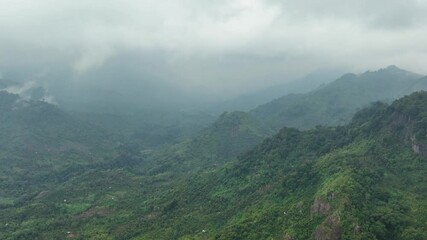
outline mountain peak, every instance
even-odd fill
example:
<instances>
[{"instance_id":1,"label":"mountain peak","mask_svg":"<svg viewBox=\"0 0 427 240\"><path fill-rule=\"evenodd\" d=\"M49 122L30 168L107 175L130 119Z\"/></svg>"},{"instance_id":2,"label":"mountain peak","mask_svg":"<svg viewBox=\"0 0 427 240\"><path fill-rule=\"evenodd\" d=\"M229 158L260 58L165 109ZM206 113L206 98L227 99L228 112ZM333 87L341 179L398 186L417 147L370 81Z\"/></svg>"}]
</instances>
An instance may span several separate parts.
<instances>
[{"instance_id":1,"label":"mountain peak","mask_svg":"<svg viewBox=\"0 0 427 240\"><path fill-rule=\"evenodd\" d=\"M386 70L399 71L403 71L405 70L401 69L395 65L390 65L386 68L384 69Z\"/></svg>"},{"instance_id":2,"label":"mountain peak","mask_svg":"<svg viewBox=\"0 0 427 240\"><path fill-rule=\"evenodd\" d=\"M404 69L400 68L395 65L389 65L389 66L383 69L378 70L378 72L384 72L395 73L408 74L413 75L419 77L421 77L422 76L415 73L408 71Z\"/></svg>"},{"instance_id":3,"label":"mountain peak","mask_svg":"<svg viewBox=\"0 0 427 240\"><path fill-rule=\"evenodd\" d=\"M361 75L361 76L366 75L370 76L374 76L378 77L378 73L380 75L385 75L390 76L388 75L398 76L402 76L409 77L413 79L421 78L423 76L416 73L411 72L400 68L395 65L389 65L388 67L379 69L380 70L372 71L368 71L362 74Z\"/></svg>"},{"instance_id":4,"label":"mountain peak","mask_svg":"<svg viewBox=\"0 0 427 240\"><path fill-rule=\"evenodd\" d=\"M377 70L373 71L368 70L363 74L367 74L384 73L394 73L405 72L405 73L409 72L400 68L395 65L390 65L384 68L381 68Z\"/></svg>"}]
</instances>

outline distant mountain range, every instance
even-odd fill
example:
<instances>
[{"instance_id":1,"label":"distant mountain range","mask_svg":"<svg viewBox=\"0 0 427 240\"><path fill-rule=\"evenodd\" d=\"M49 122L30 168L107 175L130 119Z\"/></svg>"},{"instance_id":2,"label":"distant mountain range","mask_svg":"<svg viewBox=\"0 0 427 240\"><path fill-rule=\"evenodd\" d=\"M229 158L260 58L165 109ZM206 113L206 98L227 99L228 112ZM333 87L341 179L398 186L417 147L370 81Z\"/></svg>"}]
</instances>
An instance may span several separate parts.
<instances>
[{"instance_id":1,"label":"distant mountain range","mask_svg":"<svg viewBox=\"0 0 427 240\"><path fill-rule=\"evenodd\" d=\"M343 74L343 70L333 69L321 69L313 72L301 78L277 85L264 89L243 95L224 102L219 103L211 109L214 111L248 111L272 100L289 94L294 94L307 93L333 81Z\"/></svg>"},{"instance_id":2,"label":"distant mountain range","mask_svg":"<svg viewBox=\"0 0 427 240\"><path fill-rule=\"evenodd\" d=\"M347 74L310 92L286 95L247 112L238 111L222 113L214 122L209 116L185 114L178 118L168 115L144 113L133 120L132 115L121 115L69 113L43 100L24 97L0 90L0 239L278 239L294 240L299 239L333 240L338 239L426 240L427 192L427 92L412 92L427 89L427 78L390 65L391 67L358 75ZM11 86L4 81L3 89Z\"/></svg>"},{"instance_id":3,"label":"distant mountain range","mask_svg":"<svg viewBox=\"0 0 427 240\"><path fill-rule=\"evenodd\" d=\"M378 101L389 103L398 98L419 90L427 90L427 77L400 69L394 65L374 72L366 72L360 75L346 74L336 80L307 93L286 95L262 105L248 112L237 111L221 115L218 120L195 137L194 141L200 144L192 148L195 156L205 159L207 155L216 157L210 158L213 163L222 162L246 151L262 141L266 136L270 136L284 127L292 127L300 129L311 129L318 125L327 126L343 125L349 122L354 114L360 109ZM246 128L253 137L248 142L247 137L240 134L233 134L234 130L240 127L232 123L237 123L236 119L244 120ZM218 148L219 144L232 150L236 154L224 155L225 148Z\"/></svg>"},{"instance_id":4,"label":"distant mountain range","mask_svg":"<svg viewBox=\"0 0 427 240\"><path fill-rule=\"evenodd\" d=\"M360 75L350 74L346 74L334 81L308 93L302 94L292 94L281 97L258 107L250 111L251 114L265 124L272 127L276 131L284 127L295 127L301 129L308 129L318 125L332 126L337 125L342 125L348 122L356 111L376 101L390 102L398 98L419 90L427 90L427 78L417 74L400 69L395 66L391 66L374 72L366 72Z\"/></svg>"},{"instance_id":5,"label":"distant mountain range","mask_svg":"<svg viewBox=\"0 0 427 240\"><path fill-rule=\"evenodd\" d=\"M102 129L74 118L57 107L44 101L25 100L18 95L9 93L5 91L0 91L0 180L0 195L15 198L19 198L32 191L44 185L51 185L58 179L66 178L70 170L104 161L104 157L112 154L117 144L118 137L107 132Z\"/></svg>"},{"instance_id":6,"label":"distant mountain range","mask_svg":"<svg viewBox=\"0 0 427 240\"><path fill-rule=\"evenodd\" d=\"M5 239L50 239L72 236L89 239L93 236L105 239L329 239L390 239L419 240L426 239L425 225L427 213L427 178L427 92L419 92L398 100L389 105L377 103L358 112L349 124L341 127L318 127L305 131L284 127L280 132L224 166L203 169L189 174L187 178L171 178L163 170L140 175L134 172L142 165L134 165L128 170L121 168L89 170L48 191L42 191L27 199L0 208L0 221L9 224L1 227L0 236Z\"/></svg>"},{"instance_id":7,"label":"distant mountain range","mask_svg":"<svg viewBox=\"0 0 427 240\"><path fill-rule=\"evenodd\" d=\"M319 127L305 132L285 127L275 136L266 140L228 166L212 171L205 171L194 176L154 203L159 209L148 209L139 213L143 216L157 216L149 219L129 218L145 227L138 230L127 228L142 240L157 237L164 239L315 239L426 239L425 224L427 217L427 176L427 92L419 92L396 101L390 106L383 104L376 104L357 113L352 122L344 127Z\"/></svg>"}]
</instances>

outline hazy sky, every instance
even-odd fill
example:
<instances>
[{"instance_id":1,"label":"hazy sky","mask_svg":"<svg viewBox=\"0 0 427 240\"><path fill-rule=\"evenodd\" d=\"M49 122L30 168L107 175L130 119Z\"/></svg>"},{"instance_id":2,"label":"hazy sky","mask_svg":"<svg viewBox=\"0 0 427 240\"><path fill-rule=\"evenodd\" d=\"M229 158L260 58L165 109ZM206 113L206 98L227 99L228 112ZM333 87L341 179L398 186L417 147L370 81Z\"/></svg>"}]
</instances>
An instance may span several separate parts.
<instances>
[{"instance_id":1,"label":"hazy sky","mask_svg":"<svg viewBox=\"0 0 427 240\"><path fill-rule=\"evenodd\" d=\"M112 85L127 81L132 84L137 81L142 87L164 87L185 92L201 92L212 95L221 94L227 96L242 93L300 76L317 69L330 68L341 68L356 72L372 70L393 64L423 74L427 74L427 0L360 0L356 1L334 0L285 0L281 1L233 0L115 0L0 0L0 75L42 81L71 81L75 84L103 84Z\"/></svg>"}]
</instances>

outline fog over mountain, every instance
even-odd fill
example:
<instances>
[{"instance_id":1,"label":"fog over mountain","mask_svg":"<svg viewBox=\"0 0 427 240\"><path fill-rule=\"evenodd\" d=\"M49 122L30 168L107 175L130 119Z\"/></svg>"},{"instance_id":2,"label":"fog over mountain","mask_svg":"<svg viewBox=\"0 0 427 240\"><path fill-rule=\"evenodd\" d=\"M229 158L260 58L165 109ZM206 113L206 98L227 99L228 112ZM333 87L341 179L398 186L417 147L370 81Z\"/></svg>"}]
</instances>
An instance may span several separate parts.
<instances>
[{"instance_id":1,"label":"fog over mountain","mask_svg":"<svg viewBox=\"0 0 427 240\"><path fill-rule=\"evenodd\" d=\"M207 1L194 0L178 1L128 0L124 1L40 0L0 0L0 76L19 81L33 81L45 87L60 102L69 102L79 96L79 104L114 99L118 101L126 96L125 104L136 102L148 106L187 106L219 102L252 92L301 78L312 72L324 69L341 69L345 71L360 73L368 69L372 70L393 64L405 69L422 74L427 73L427 67L422 63L427 56L427 14L427 2L422 0L397 1L367 0L347 2L334 0L318 1L273 0L269 1L253 0Z\"/></svg>"},{"instance_id":2,"label":"fog over mountain","mask_svg":"<svg viewBox=\"0 0 427 240\"><path fill-rule=\"evenodd\" d=\"M297 240L427 240L427 64L427 0L369 0L349 1L327 0L215 0L0 0L0 240L100 239L105 240L203 240L258 239Z\"/></svg>"}]
</instances>

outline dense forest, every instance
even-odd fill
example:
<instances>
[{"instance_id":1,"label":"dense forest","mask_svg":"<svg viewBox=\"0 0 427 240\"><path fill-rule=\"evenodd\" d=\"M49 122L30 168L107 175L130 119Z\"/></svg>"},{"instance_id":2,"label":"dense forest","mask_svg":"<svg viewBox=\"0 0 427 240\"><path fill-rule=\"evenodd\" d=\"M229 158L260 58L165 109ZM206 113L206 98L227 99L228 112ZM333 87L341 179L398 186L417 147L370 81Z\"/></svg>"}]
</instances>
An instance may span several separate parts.
<instances>
[{"instance_id":1,"label":"dense forest","mask_svg":"<svg viewBox=\"0 0 427 240\"><path fill-rule=\"evenodd\" d=\"M427 240L427 39L427 0L390 1L386 0L345 1L253 0L208 1L204 0L111 0L107 1L67 0L0 0L0 240L372 240Z\"/></svg>"},{"instance_id":2,"label":"dense forest","mask_svg":"<svg viewBox=\"0 0 427 240\"><path fill-rule=\"evenodd\" d=\"M288 95L259 106L250 112L225 112L212 121L212 114L182 114L162 117L138 115L117 115L68 112L41 99L29 99L4 91L0 92L0 239L248 239L314 239L319 240L348 239L427 240L427 91L427 78L394 67L357 75L348 74L309 93Z\"/></svg>"}]
</instances>

